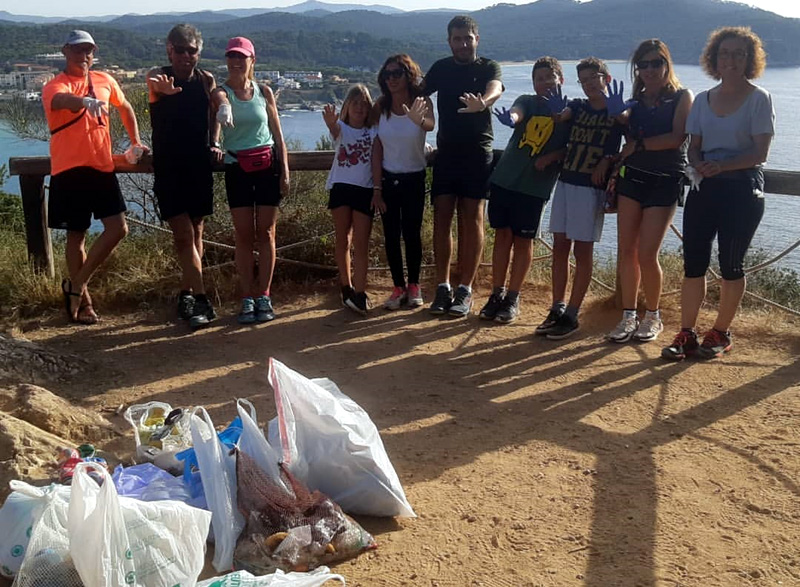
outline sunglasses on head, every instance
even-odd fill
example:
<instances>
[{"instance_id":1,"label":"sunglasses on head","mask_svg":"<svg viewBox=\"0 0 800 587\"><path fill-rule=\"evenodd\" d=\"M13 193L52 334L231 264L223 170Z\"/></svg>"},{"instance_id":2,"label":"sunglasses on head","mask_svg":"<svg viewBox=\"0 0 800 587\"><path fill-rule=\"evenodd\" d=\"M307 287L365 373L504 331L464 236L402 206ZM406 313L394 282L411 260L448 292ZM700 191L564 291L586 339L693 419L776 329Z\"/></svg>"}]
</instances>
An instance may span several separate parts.
<instances>
[{"instance_id":1,"label":"sunglasses on head","mask_svg":"<svg viewBox=\"0 0 800 587\"><path fill-rule=\"evenodd\" d=\"M399 79L406 75L406 70L402 68L394 69L389 70L389 69L384 70L381 74L382 79L386 80L390 78Z\"/></svg>"},{"instance_id":2,"label":"sunglasses on head","mask_svg":"<svg viewBox=\"0 0 800 587\"><path fill-rule=\"evenodd\" d=\"M171 47L175 53L180 55L187 54L192 55L196 55L199 51L199 47L176 46Z\"/></svg>"},{"instance_id":3,"label":"sunglasses on head","mask_svg":"<svg viewBox=\"0 0 800 587\"><path fill-rule=\"evenodd\" d=\"M645 60L640 60L636 62L636 68L640 70L651 68L659 68L664 66L665 62L663 58L655 58L657 59Z\"/></svg>"}]
</instances>

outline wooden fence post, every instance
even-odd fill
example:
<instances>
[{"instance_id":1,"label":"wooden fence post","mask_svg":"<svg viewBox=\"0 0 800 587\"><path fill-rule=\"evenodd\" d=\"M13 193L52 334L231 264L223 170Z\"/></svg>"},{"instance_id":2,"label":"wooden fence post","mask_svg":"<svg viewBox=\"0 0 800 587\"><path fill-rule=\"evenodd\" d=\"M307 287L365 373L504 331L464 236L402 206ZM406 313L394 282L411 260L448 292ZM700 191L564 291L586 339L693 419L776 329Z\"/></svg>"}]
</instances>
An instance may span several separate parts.
<instances>
[{"instance_id":1,"label":"wooden fence post","mask_svg":"<svg viewBox=\"0 0 800 587\"><path fill-rule=\"evenodd\" d=\"M20 178L20 183L27 240L27 246L29 258L33 263L37 270L46 272L51 279L55 276L50 232L47 225L47 216L46 201L44 195L44 176L23 174Z\"/></svg>"}]
</instances>

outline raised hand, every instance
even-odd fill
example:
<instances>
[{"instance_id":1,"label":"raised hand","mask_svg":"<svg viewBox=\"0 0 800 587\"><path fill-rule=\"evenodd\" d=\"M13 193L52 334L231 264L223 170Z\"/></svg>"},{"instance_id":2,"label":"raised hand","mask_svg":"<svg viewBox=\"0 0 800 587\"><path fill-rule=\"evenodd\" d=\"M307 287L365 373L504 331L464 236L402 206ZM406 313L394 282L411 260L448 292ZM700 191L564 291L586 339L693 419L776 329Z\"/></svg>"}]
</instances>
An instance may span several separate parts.
<instances>
[{"instance_id":1,"label":"raised hand","mask_svg":"<svg viewBox=\"0 0 800 587\"><path fill-rule=\"evenodd\" d=\"M493 112L497 118L499 122L509 127L514 128L515 123L511 115L511 110L509 110L504 107L500 108L502 109L495 108Z\"/></svg>"},{"instance_id":2,"label":"raised hand","mask_svg":"<svg viewBox=\"0 0 800 587\"><path fill-rule=\"evenodd\" d=\"M95 116L108 115L108 111L106 105L104 101L89 97L84 97L82 101L83 105L87 110L90 115Z\"/></svg>"},{"instance_id":3,"label":"raised hand","mask_svg":"<svg viewBox=\"0 0 800 587\"><path fill-rule=\"evenodd\" d=\"M228 103L221 103L217 111L216 118L220 125L224 127L234 127L234 122L231 105Z\"/></svg>"},{"instance_id":4,"label":"raised hand","mask_svg":"<svg viewBox=\"0 0 800 587\"><path fill-rule=\"evenodd\" d=\"M568 97L562 94L562 89L560 84L557 84L555 90L550 90L546 98L546 103L548 107L553 114L559 114L566 109L568 102Z\"/></svg>"},{"instance_id":5,"label":"raised hand","mask_svg":"<svg viewBox=\"0 0 800 587\"><path fill-rule=\"evenodd\" d=\"M422 126L425 116L428 111L427 103L423 97L417 97L412 103L410 109L407 105L403 104L403 109L408 118L418 126Z\"/></svg>"},{"instance_id":6,"label":"raised hand","mask_svg":"<svg viewBox=\"0 0 800 587\"><path fill-rule=\"evenodd\" d=\"M457 112L462 114L467 113L477 113L486 110L487 106L483 98L481 93L474 94L466 92L458 99L466 106L458 110Z\"/></svg>"},{"instance_id":7,"label":"raised hand","mask_svg":"<svg viewBox=\"0 0 800 587\"><path fill-rule=\"evenodd\" d=\"M606 99L606 105L609 116L614 117L621 115L626 110L638 104L638 101L632 99L625 101L623 97L624 91L624 82L620 81L614 80L610 89L609 94Z\"/></svg>"},{"instance_id":8,"label":"raised hand","mask_svg":"<svg viewBox=\"0 0 800 587\"><path fill-rule=\"evenodd\" d=\"M327 127L330 129L334 127L338 121L338 115L335 104L327 104L322 108L322 113L323 119Z\"/></svg>"},{"instance_id":9,"label":"raised hand","mask_svg":"<svg viewBox=\"0 0 800 587\"><path fill-rule=\"evenodd\" d=\"M157 74L156 76L148 79L151 84L152 89L157 93L165 95L173 95L181 92L183 88L174 86L174 78L163 74Z\"/></svg>"}]
</instances>

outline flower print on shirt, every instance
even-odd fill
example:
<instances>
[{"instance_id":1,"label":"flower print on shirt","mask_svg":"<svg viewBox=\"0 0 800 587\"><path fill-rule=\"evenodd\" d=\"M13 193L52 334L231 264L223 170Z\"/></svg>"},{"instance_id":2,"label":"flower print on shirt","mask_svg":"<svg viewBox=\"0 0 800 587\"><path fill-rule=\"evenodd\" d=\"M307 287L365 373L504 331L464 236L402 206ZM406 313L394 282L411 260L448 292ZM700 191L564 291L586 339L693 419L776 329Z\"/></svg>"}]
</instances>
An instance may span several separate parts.
<instances>
[{"instance_id":1,"label":"flower print on shirt","mask_svg":"<svg viewBox=\"0 0 800 587\"><path fill-rule=\"evenodd\" d=\"M337 154L337 162L340 167L351 167L359 164L370 164L372 147L372 135L366 127L360 137L353 142L342 142L339 147Z\"/></svg>"}]
</instances>

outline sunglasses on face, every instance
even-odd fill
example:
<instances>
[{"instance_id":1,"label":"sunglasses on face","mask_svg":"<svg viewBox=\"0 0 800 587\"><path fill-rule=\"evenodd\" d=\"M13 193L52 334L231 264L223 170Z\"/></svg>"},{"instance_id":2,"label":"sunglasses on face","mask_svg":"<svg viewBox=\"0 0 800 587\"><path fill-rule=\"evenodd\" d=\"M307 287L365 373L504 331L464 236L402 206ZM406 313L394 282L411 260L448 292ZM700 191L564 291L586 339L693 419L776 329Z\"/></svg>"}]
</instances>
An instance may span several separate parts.
<instances>
[{"instance_id":1,"label":"sunglasses on face","mask_svg":"<svg viewBox=\"0 0 800 587\"><path fill-rule=\"evenodd\" d=\"M94 55L95 47L91 45L72 45L68 48L72 53L79 54L84 54L88 56L93 57Z\"/></svg>"},{"instance_id":2,"label":"sunglasses on face","mask_svg":"<svg viewBox=\"0 0 800 587\"><path fill-rule=\"evenodd\" d=\"M180 55L187 54L192 55L196 55L199 51L199 47L177 46L173 46L172 48L175 53Z\"/></svg>"},{"instance_id":3,"label":"sunglasses on face","mask_svg":"<svg viewBox=\"0 0 800 587\"><path fill-rule=\"evenodd\" d=\"M636 62L636 68L640 70L644 70L650 68L656 69L664 66L665 62L663 58L655 58L657 59L645 60L640 60Z\"/></svg>"},{"instance_id":4,"label":"sunglasses on face","mask_svg":"<svg viewBox=\"0 0 800 587\"><path fill-rule=\"evenodd\" d=\"M405 69L400 68L398 69L393 69L389 70L389 69L384 70L381 74L381 79L388 80L389 78L400 79L406 75Z\"/></svg>"}]
</instances>

